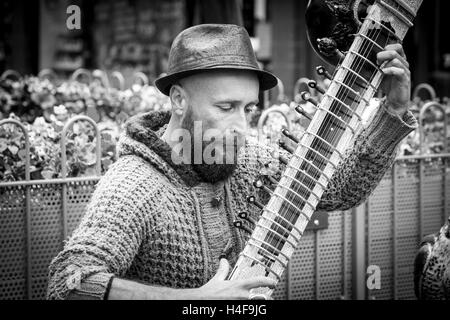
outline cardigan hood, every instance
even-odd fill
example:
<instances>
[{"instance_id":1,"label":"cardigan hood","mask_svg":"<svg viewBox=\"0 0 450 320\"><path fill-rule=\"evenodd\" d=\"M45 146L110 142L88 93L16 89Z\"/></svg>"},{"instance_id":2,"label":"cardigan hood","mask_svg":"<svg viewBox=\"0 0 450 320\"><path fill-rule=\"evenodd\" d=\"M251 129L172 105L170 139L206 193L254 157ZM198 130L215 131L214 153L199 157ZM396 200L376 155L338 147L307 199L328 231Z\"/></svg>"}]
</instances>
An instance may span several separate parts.
<instances>
[{"instance_id":1,"label":"cardigan hood","mask_svg":"<svg viewBox=\"0 0 450 320\"><path fill-rule=\"evenodd\" d=\"M201 179L190 164L176 164L172 159L172 148L164 141L161 138L166 128L171 116L170 111L157 111L137 115L132 117L126 122L124 131L119 139L118 150L118 156L135 155L140 157L149 162L173 182L179 184L181 178L184 183L191 187L201 182Z\"/></svg>"}]
</instances>

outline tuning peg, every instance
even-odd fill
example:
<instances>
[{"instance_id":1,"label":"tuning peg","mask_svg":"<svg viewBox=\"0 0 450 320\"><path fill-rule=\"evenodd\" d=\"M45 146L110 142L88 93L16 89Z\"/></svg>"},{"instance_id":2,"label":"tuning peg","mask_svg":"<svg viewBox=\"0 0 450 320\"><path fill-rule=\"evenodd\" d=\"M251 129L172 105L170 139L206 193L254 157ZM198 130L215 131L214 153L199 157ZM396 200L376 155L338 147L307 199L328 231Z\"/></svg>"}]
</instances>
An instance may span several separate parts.
<instances>
[{"instance_id":1,"label":"tuning peg","mask_svg":"<svg viewBox=\"0 0 450 320\"><path fill-rule=\"evenodd\" d=\"M256 225L256 221L250 217L250 214L249 216L248 212L243 211L238 214L239 218L240 218L249 222L254 225Z\"/></svg>"},{"instance_id":2,"label":"tuning peg","mask_svg":"<svg viewBox=\"0 0 450 320\"><path fill-rule=\"evenodd\" d=\"M262 210L264 207L261 203L256 200L255 196L249 196L248 195L247 200L250 204L256 205L255 206Z\"/></svg>"},{"instance_id":3,"label":"tuning peg","mask_svg":"<svg viewBox=\"0 0 450 320\"><path fill-rule=\"evenodd\" d=\"M312 80L308 81L308 86L313 89L316 89L319 93L324 94L325 94L325 89L324 89L320 86L318 85L316 81Z\"/></svg>"},{"instance_id":4,"label":"tuning peg","mask_svg":"<svg viewBox=\"0 0 450 320\"><path fill-rule=\"evenodd\" d=\"M268 162L267 164L266 162L259 172L260 175L265 176L270 176L274 175L276 176L281 174L281 171L279 170L277 165L272 163L273 162Z\"/></svg>"},{"instance_id":5,"label":"tuning peg","mask_svg":"<svg viewBox=\"0 0 450 320\"><path fill-rule=\"evenodd\" d=\"M274 193L273 192L273 190L272 190L265 185L264 184L262 180L258 179L259 180L255 180L253 184L255 188L261 189L265 191L270 194Z\"/></svg>"},{"instance_id":6,"label":"tuning peg","mask_svg":"<svg viewBox=\"0 0 450 320\"><path fill-rule=\"evenodd\" d=\"M302 100L303 100L307 102L311 102L310 103L317 107L318 103L316 99L315 101L314 97L313 99L310 93L306 91L302 92L301 95Z\"/></svg>"},{"instance_id":7,"label":"tuning peg","mask_svg":"<svg viewBox=\"0 0 450 320\"><path fill-rule=\"evenodd\" d=\"M312 118L306 111L305 113L304 109L300 106L299 105L295 107L295 111L301 115L305 117L311 121L312 119Z\"/></svg>"},{"instance_id":8,"label":"tuning peg","mask_svg":"<svg viewBox=\"0 0 450 320\"><path fill-rule=\"evenodd\" d=\"M271 176L270 175L266 175L268 176L265 176L270 182L271 183L274 185L276 185L280 182L278 181Z\"/></svg>"},{"instance_id":9,"label":"tuning peg","mask_svg":"<svg viewBox=\"0 0 450 320\"><path fill-rule=\"evenodd\" d=\"M294 154L295 150L287 145L286 144L284 141L280 140L278 142L279 146L288 152L292 154Z\"/></svg>"},{"instance_id":10,"label":"tuning peg","mask_svg":"<svg viewBox=\"0 0 450 320\"><path fill-rule=\"evenodd\" d=\"M273 151L271 155L272 155L273 158L277 159L282 163L285 165L289 164L288 163L288 160L284 157L281 155L275 150L276 151Z\"/></svg>"},{"instance_id":11,"label":"tuning peg","mask_svg":"<svg viewBox=\"0 0 450 320\"><path fill-rule=\"evenodd\" d=\"M242 221L238 220L234 220L233 223L233 224L235 227L240 229L248 233L248 234L252 234L252 230L244 225Z\"/></svg>"},{"instance_id":12,"label":"tuning peg","mask_svg":"<svg viewBox=\"0 0 450 320\"><path fill-rule=\"evenodd\" d=\"M268 172L268 169L263 169L265 170L260 171L260 176L266 178L270 184L275 185L275 186L280 182L276 180L276 179L271 176L273 175L281 175L281 171L277 169L273 170L270 171L272 172ZM265 164L265 167L269 166L267 165L269 164Z\"/></svg>"},{"instance_id":13,"label":"tuning peg","mask_svg":"<svg viewBox=\"0 0 450 320\"><path fill-rule=\"evenodd\" d=\"M318 66L317 68L316 66L316 71L318 75L325 77L330 80L332 80L332 77L330 73L322 66Z\"/></svg>"},{"instance_id":14,"label":"tuning peg","mask_svg":"<svg viewBox=\"0 0 450 320\"><path fill-rule=\"evenodd\" d=\"M298 144L299 142L299 140L294 136L285 128L283 128L281 132L282 132L282 134L291 140L295 143Z\"/></svg>"}]
</instances>

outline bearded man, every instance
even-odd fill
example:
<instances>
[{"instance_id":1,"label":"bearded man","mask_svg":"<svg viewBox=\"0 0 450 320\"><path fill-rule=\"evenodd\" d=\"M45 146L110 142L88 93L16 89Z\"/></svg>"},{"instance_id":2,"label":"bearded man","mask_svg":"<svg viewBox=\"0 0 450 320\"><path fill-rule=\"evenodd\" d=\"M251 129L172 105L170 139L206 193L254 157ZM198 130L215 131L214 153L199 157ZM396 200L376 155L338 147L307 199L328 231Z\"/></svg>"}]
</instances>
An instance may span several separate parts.
<instances>
[{"instance_id":1,"label":"bearded man","mask_svg":"<svg viewBox=\"0 0 450 320\"><path fill-rule=\"evenodd\" d=\"M270 277L257 277L240 280L226 280L227 274L245 245L245 231L234 227L233 221L239 212L246 211L257 221L260 212L247 201L247 196L253 194L262 199L253 184L266 164L272 160L269 147L245 140L248 123L247 114L258 102L259 92L270 89L277 84L277 77L259 68L246 29L233 25L199 25L182 31L174 41L170 52L168 74L155 82L159 90L170 97L172 112L157 112L142 114L130 119L119 142L119 158L99 182L80 224L50 266L48 299L248 299L250 290L259 287L274 287L275 283ZM354 142L339 165L316 209L329 211L349 209L361 203L376 186L394 160L397 144L418 125L408 109L410 90L410 72L401 44L390 45L377 56L379 65L384 64L386 99L370 123L355 137ZM225 139L210 139L205 136L221 137Z\"/></svg>"}]
</instances>

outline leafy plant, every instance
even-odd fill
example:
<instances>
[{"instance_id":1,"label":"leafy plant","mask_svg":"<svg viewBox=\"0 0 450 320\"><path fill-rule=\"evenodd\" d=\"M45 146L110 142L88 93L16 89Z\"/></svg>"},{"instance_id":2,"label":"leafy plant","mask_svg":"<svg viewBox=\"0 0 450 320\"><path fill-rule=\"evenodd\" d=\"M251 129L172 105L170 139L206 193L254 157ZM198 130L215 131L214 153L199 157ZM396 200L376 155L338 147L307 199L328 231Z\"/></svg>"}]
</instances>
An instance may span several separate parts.
<instances>
[{"instance_id":1,"label":"leafy plant","mask_svg":"<svg viewBox=\"0 0 450 320\"><path fill-rule=\"evenodd\" d=\"M95 130L89 123L81 121L74 123L65 140L67 163L61 164L61 133L64 126L71 117L82 114L90 116L96 122L101 135L101 169L104 173L115 160L117 143L121 127L128 118L139 113L156 110L167 109L169 100L154 87L134 85L129 89L123 91L113 88L107 88L97 81L87 84L76 81L64 81L58 84L35 77L25 77L19 80L0 79L0 120L9 118L20 121L26 128L30 143L30 171L32 179L49 179L61 177L61 165L66 166L68 177L75 177L95 174L96 156L96 137ZM16 126L9 124L0 127L0 181L13 181L25 179L25 140L21 131Z\"/></svg>"},{"instance_id":2,"label":"leafy plant","mask_svg":"<svg viewBox=\"0 0 450 320\"><path fill-rule=\"evenodd\" d=\"M122 91L114 88L104 87L98 80L88 84L76 81L64 81L57 85L46 79L42 80L36 77L26 77L17 81L6 79L0 80L0 119L7 118L12 112L24 122L32 123L38 117L42 116L51 122L51 115L56 113L54 107L63 105L67 110L69 116L79 114L88 114L97 120L105 120L109 119L123 123L129 117L139 113L168 108L168 98L152 86L133 85L130 89Z\"/></svg>"}]
</instances>

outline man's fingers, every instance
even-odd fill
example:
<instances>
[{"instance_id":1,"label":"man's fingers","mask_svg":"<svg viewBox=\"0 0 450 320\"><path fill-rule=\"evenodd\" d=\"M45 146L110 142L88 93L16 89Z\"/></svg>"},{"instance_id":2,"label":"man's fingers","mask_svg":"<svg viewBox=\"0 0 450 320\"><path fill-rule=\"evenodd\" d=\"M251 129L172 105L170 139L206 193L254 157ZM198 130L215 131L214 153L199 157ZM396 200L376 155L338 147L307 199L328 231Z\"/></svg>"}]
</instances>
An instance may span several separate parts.
<instances>
[{"instance_id":1,"label":"man's fingers","mask_svg":"<svg viewBox=\"0 0 450 320\"><path fill-rule=\"evenodd\" d=\"M397 59L398 60L408 68L409 68L409 64L406 59L402 56L396 51L392 50L388 50L390 51L382 51L377 54L377 61L380 65L385 62L387 61L391 61L395 59Z\"/></svg>"},{"instance_id":2,"label":"man's fingers","mask_svg":"<svg viewBox=\"0 0 450 320\"><path fill-rule=\"evenodd\" d=\"M217 272L211 280L225 280L229 272L230 267L229 262L225 259L221 259L219 265Z\"/></svg>"},{"instance_id":3,"label":"man's fingers","mask_svg":"<svg viewBox=\"0 0 450 320\"><path fill-rule=\"evenodd\" d=\"M406 73L405 69L393 66L391 67L386 67L382 69L383 73L386 75L391 75L396 77L399 78L407 77L407 73Z\"/></svg>"},{"instance_id":4,"label":"man's fingers","mask_svg":"<svg viewBox=\"0 0 450 320\"><path fill-rule=\"evenodd\" d=\"M276 285L276 281L270 278L264 277L254 277L256 278L247 279L242 281L242 287L249 290L250 289L261 287L265 287L274 288Z\"/></svg>"},{"instance_id":5,"label":"man's fingers","mask_svg":"<svg viewBox=\"0 0 450 320\"><path fill-rule=\"evenodd\" d=\"M383 69L393 67L399 68L404 70L406 75L409 76L410 76L410 71L400 60L396 59L395 59L388 62L381 66L382 68Z\"/></svg>"},{"instance_id":6,"label":"man's fingers","mask_svg":"<svg viewBox=\"0 0 450 320\"><path fill-rule=\"evenodd\" d=\"M398 52L400 56L404 57L406 56L402 45L398 43L394 43L396 44L390 44L385 47L385 50L388 51L394 51Z\"/></svg>"}]
</instances>

